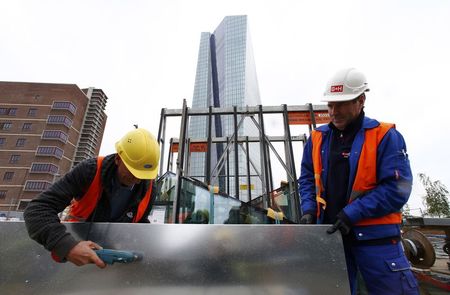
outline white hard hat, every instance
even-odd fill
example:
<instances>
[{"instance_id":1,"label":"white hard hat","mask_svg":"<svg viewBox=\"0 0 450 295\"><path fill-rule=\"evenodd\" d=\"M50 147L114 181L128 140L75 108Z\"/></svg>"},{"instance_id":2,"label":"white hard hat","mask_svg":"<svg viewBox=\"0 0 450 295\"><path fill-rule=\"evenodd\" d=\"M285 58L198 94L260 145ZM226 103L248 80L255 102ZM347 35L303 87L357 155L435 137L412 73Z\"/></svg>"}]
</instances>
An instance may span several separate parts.
<instances>
[{"instance_id":1,"label":"white hard hat","mask_svg":"<svg viewBox=\"0 0 450 295\"><path fill-rule=\"evenodd\" d=\"M356 98L363 93L369 91L368 84L364 75L359 71L354 68L347 68L337 72L331 79L327 84L324 95L321 101L326 102L332 102L347 101L352 100Z\"/></svg>"}]
</instances>

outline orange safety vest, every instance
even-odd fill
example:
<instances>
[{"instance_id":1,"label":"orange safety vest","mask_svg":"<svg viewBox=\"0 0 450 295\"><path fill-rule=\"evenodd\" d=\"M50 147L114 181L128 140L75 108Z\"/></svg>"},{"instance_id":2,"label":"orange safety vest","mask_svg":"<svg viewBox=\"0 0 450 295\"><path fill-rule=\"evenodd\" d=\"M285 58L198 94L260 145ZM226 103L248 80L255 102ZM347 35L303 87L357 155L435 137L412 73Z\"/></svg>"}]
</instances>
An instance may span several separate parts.
<instances>
[{"instance_id":1,"label":"orange safety vest","mask_svg":"<svg viewBox=\"0 0 450 295\"><path fill-rule=\"evenodd\" d=\"M377 186L376 168L377 150L379 144L387 132L396 125L385 123L380 123L380 125L374 128L365 130L365 138L358 163L358 167L348 203L350 203L358 197L362 197ZM312 154L316 192L317 211L316 213L318 220L322 210L326 210L326 201L322 196L324 189L321 179L322 165L321 149L322 141L322 132L313 130L312 135ZM356 223L356 225L369 225L392 224L400 224L402 218L400 212L395 212L381 217L364 219Z\"/></svg>"},{"instance_id":2,"label":"orange safety vest","mask_svg":"<svg viewBox=\"0 0 450 295\"><path fill-rule=\"evenodd\" d=\"M95 176L88 190L83 197L78 200L73 200L70 209L68 216L68 221L72 222L77 221L85 221L92 213L97 205L98 201L102 194L103 189L101 181L101 172L102 164L104 157L97 157L97 168ZM146 193L143 199L139 203L137 212L134 216L132 222L135 223L140 221L143 216L146 209L151 199L152 187L153 182L150 180L149 188Z\"/></svg>"}]
</instances>

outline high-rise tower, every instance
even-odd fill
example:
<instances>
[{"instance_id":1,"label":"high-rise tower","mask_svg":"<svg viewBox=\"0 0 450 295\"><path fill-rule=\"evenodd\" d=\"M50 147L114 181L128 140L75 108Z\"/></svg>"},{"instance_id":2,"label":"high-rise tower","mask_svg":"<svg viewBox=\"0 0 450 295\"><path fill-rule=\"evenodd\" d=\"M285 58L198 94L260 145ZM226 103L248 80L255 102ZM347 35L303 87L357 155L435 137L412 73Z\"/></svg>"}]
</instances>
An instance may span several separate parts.
<instances>
[{"instance_id":1,"label":"high-rise tower","mask_svg":"<svg viewBox=\"0 0 450 295\"><path fill-rule=\"evenodd\" d=\"M227 16L216 29L214 33L204 32L201 35L192 108L223 107L242 107L261 104L252 47L248 25L247 15L240 16ZM234 132L233 116L215 116L213 122L212 135L216 137L224 137L231 136ZM193 117L190 122L189 133L189 138L206 138L208 130L207 117ZM192 153L189 175L204 180L205 172L205 153ZM246 185L246 157L242 150L239 150L238 162L240 183ZM245 135L249 136L258 134L258 130L250 120L246 120L238 132L239 136ZM213 144L211 164L213 168L224 151L224 144ZM252 170L259 168L259 150L257 145L250 147L252 162L256 163ZM253 176L252 197L257 196L261 191L258 177ZM234 153L231 152L228 170L234 172ZM225 178L219 176L219 185L224 192ZM234 189L230 188L229 195L235 195ZM248 190L242 186L241 191Z\"/></svg>"},{"instance_id":2,"label":"high-rise tower","mask_svg":"<svg viewBox=\"0 0 450 295\"><path fill-rule=\"evenodd\" d=\"M50 186L53 182L66 173L77 163L85 159L97 156L99 152L107 117L104 111L107 100L105 93L100 89L91 88L82 90L74 84L33 83L19 82L0 82L0 214L6 211L22 211L31 199Z\"/></svg>"}]
</instances>

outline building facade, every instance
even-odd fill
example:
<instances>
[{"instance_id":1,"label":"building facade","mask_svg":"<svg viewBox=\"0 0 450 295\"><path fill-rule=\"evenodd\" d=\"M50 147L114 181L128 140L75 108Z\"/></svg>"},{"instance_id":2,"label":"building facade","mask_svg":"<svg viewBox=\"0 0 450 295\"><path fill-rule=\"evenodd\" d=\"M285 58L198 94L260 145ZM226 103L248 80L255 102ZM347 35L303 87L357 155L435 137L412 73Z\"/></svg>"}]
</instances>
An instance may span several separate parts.
<instances>
[{"instance_id":1,"label":"building facade","mask_svg":"<svg viewBox=\"0 0 450 295\"><path fill-rule=\"evenodd\" d=\"M89 100L89 103L85 115L77 148L73 165L75 165L86 159L98 156L107 119L107 117L104 111L107 103L107 97L101 89L92 88L82 89Z\"/></svg>"},{"instance_id":2,"label":"building facade","mask_svg":"<svg viewBox=\"0 0 450 295\"><path fill-rule=\"evenodd\" d=\"M71 169L73 165L87 158L98 155L107 117L104 111L107 99L102 90L92 88L81 90L77 85L69 84L25 83L19 82L0 82L0 211L22 211L28 202L42 191L49 187L52 183Z\"/></svg>"},{"instance_id":3,"label":"building facade","mask_svg":"<svg viewBox=\"0 0 450 295\"><path fill-rule=\"evenodd\" d=\"M248 25L248 18L244 15L239 16L226 16L213 33L203 32L201 36L198 58L194 91L192 103L192 108L225 107L235 106L240 107L260 105L261 103L251 40ZM234 132L234 122L232 116L217 116L213 120L212 137L224 137L231 136ZM191 158L189 170L190 175L204 181L205 177L206 157L204 152L191 153ZM253 144L250 148L252 161L256 167L251 167L252 193L252 198L261 194L261 184L254 168L259 169L260 154L258 144ZM206 117L191 117L188 136L193 139L202 139L207 138L208 126ZM247 187L247 164L246 156L243 150L239 150L239 181L242 193L246 195ZM238 132L240 136L258 136L258 130L250 119L246 119ZM234 187L227 184L224 175L225 168L219 172L215 185L219 185L221 191L226 192L230 195L236 195ZM225 144L214 144L211 151L212 157L211 166L213 168L224 151ZM234 171L234 152L230 152L227 170ZM228 182L234 182L233 178L228 178Z\"/></svg>"}]
</instances>

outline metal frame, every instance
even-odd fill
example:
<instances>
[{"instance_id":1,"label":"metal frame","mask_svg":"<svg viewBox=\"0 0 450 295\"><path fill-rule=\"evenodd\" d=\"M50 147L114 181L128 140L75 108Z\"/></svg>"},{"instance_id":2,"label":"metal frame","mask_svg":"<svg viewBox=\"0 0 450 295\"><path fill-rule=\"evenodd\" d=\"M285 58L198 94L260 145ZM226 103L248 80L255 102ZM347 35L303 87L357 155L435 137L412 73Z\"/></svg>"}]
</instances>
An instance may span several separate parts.
<instances>
[{"instance_id":1,"label":"metal frame","mask_svg":"<svg viewBox=\"0 0 450 295\"><path fill-rule=\"evenodd\" d=\"M304 146L307 138L305 134L298 136L291 136L289 118L289 113L303 113L310 118L309 132L316 128L316 112L327 112L327 106L310 104L299 106L261 106L231 107L217 108L211 106L207 108L188 108L184 99L182 109L162 109L158 137L161 148L160 175L163 174L166 128L167 117L181 117L180 132L179 139L171 138L170 143L167 168L173 167L173 154L172 147L178 143L178 154L176 172L177 177L176 196L174 203L174 209L173 222L177 224L178 206L181 190L181 176L187 176L189 169L190 152L189 148L191 143L206 143L207 147L205 161L205 179L207 186L214 182L218 176L226 179L225 193L230 194L230 173L233 173L236 198L240 199L239 191L239 177L247 177L247 192L249 200L251 200L251 176L258 176L262 181L264 206L268 208L271 204L268 195L273 189L272 171L270 153L272 151L284 169L288 180L289 195L294 197L290 200L295 216L294 221L298 221L300 215L299 208L299 196L297 188L297 177L295 169L295 162L292 141L302 141ZM233 115L234 134L225 137L212 137L213 116L218 117L222 115ZM208 131L206 139L192 139L187 137L190 116L207 116ZM282 115L284 129L282 136L266 136L264 125L264 114L278 114ZM239 130L243 123L245 118L250 118L259 131L259 137L239 136ZM260 153L261 171L257 171L249 156L249 144L253 142L258 142L260 146ZM227 143L213 170L211 167L211 149L213 143ZM243 150L247 159L245 175L239 175L238 146ZM285 159L283 160L274 147L272 142L284 142ZM231 146L234 146L234 171L230 171L228 164ZM251 175L250 164L254 169L257 175ZM240 121L237 116L241 116Z\"/></svg>"}]
</instances>

